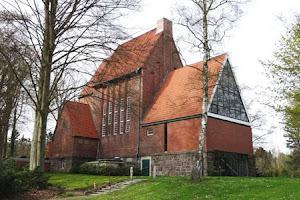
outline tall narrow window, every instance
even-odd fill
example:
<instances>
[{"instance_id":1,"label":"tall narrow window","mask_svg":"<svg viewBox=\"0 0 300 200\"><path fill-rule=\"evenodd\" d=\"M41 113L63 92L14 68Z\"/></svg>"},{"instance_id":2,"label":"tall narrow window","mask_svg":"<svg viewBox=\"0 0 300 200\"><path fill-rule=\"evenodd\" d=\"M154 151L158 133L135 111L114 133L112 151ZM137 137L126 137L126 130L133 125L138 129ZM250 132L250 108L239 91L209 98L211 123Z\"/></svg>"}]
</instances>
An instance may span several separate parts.
<instances>
[{"instance_id":1,"label":"tall narrow window","mask_svg":"<svg viewBox=\"0 0 300 200\"><path fill-rule=\"evenodd\" d=\"M114 123L113 134L116 135L117 135L117 131L118 129L117 125L118 121L118 103L116 99L114 102Z\"/></svg>"},{"instance_id":2,"label":"tall narrow window","mask_svg":"<svg viewBox=\"0 0 300 200\"><path fill-rule=\"evenodd\" d=\"M103 109L102 124L102 136L105 136L106 130L106 114L107 104L105 103L103 103Z\"/></svg>"},{"instance_id":3,"label":"tall narrow window","mask_svg":"<svg viewBox=\"0 0 300 200\"><path fill-rule=\"evenodd\" d=\"M130 111L131 105L130 106L131 102L131 97L127 97L127 101L126 114L126 125L125 132L128 133L130 132L130 123L131 115L130 117L131 113L131 109Z\"/></svg>"},{"instance_id":4,"label":"tall narrow window","mask_svg":"<svg viewBox=\"0 0 300 200\"><path fill-rule=\"evenodd\" d=\"M124 99L121 99L120 104L120 134L123 134L124 132Z\"/></svg>"},{"instance_id":5,"label":"tall narrow window","mask_svg":"<svg viewBox=\"0 0 300 200\"><path fill-rule=\"evenodd\" d=\"M168 140L167 129L167 123L165 123L164 126L164 151L167 151L168 149L168 141L167 138Z\"/></svg>"},{"instance_id":6,"label":"tall narrow window","mask_svg":"<svg viewBox=\"0 0 300 200\"><path fill-rule=\"evenodd\" d=\"M108 111L108 130L107 134L110 135L112 122L112 102L109 102Z\"/></svg>"}]
</instances>

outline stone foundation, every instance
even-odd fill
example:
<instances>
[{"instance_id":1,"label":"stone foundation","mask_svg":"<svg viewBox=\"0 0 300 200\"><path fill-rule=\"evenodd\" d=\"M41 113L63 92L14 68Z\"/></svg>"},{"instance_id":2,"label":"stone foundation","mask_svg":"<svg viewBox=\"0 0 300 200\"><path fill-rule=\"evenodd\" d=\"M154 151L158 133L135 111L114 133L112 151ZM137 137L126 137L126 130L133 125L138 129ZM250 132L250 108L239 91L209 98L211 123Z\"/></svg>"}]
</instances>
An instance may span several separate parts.
<instances>
[{"instance_id":1,"label":"stone foundation","mask_svg":"<svg viewBox=\"0 0 300 200\"><path fill-rule=\"evenodd\" d=\"M255 157L252 155L233 153L229 152L213 151L207 151L205 155L204 170L204 175L221 176L255 176ZM153 170L153 167L156 166L156 174L159 176L188 176L191 174L194 163L195 165L196 156L196 152L186 152L182 153L167 153L156 155L151 155L151 170Z\"/></svg>"},{"instance_id":2,"label":"stone foundation","mask_svg":"<svg viewBox=\"0 0 300 200\"><path fill-rule=\"evenodd\" d=\"M251 165L253 165L249 158L249 155L245 154L241 154L228 152L216 151L208 151L207 153L207 157L208 167L207 169L208 175L219 176L249 176L253 174ZM251 168L251 172L250 174L250 170Z\"/></svg>"},{"instance_id":3,"label":"stone foundation","mask_svg":"<svg viewBox=\"0 0 300 200\"><path fill-rule=\"evenodd\" d=\"M157 155L151 156L151 167L156 166L156 174L159 176L179 176L177 175L183 176L187 176L191 173L193 165L195 162L195 153L193 152L189 152L185 153L168 153L160 155Z\"/></svg>"},{"instance_id":4,"label":"stone foundation","mask_svg":"<svg viewBox=\"0 0 300 200\"><path fill-rule=\"evenodd\" d=\"M79 166L84 163L87 162L93 161L96 159L94 158L82 158L75 157L71 158L51 158L51 165L50 170L53 171L68 171L73 167Z\"/></svg>"}]
</instances>

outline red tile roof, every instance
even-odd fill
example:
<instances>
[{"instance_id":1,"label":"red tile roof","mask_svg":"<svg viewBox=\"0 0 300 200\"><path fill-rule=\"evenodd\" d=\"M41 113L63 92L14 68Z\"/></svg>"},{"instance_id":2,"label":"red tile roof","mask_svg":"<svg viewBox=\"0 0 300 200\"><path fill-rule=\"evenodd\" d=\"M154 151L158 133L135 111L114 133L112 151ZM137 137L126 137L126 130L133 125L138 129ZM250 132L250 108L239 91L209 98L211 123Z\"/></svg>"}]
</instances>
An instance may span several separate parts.
<instances>
[{"instance_id":1,"label":"red tile roof","mask_svg":"<svg viewBox=\"0 0 300 200\"><path fill-rule=\"evenodd\" d=\"M169 73L165 81L160 89L152 106L147 114L144 119L144 123L148 123L155 122L177 118L201 114L202 110L202 75L200 70L203 68L203 62L199 62L191 65L180 68ZM214 87L218 78L219 73L224 62L227 54L222 54L222 55L215 57L210 60L208 64L209 74L209 100L212 93Z\"/></svg>"},{"instance_id":2,"label":"red tile roof","mask_svg":"<svg viewBox=\"0 0 300 200\"><path fill-rule=\"evenodd\" d=\"M65 105L64 106L63 111L67 112L68 115L70 120L71 132L74 136L78 136L92 138L98 138L98 137L91 113L89 105L87 104L80 103L71 101L66 101Z\"/></svg>"},{"instance_id":3,"label":"red tile roof","mask_svg":"<svg viewBox=\"0 0 300 200\"><path fill-rule=\"evenodd\" d=\"M91 93L94 90L90 87L94 84L101 82L107 81L119 76L127 74L141 67L143 67L148 58L156 45L158 41L161 37L162 33L156 34L156 29L154 29L145 33L119 46L110 57L102 62L98 69L95 73L90 80L88 84L81 93L81 96Z\"/></svg>"},{"instance_id":4,"label":"red tile roof","mask_svg":"<svg viewBox=\"0 0 300 200\"><path fill-rule=\"evenodd\" d=\"M113 55L104 61L102 63L93 77L92 76L91 82L106 81L118 76L126 74L138 68L143 66L147 60L156 44L162 34L156 34L156 29L154 29L133 39L119 46L113 54Z\"/></svg>"}]
</instances>

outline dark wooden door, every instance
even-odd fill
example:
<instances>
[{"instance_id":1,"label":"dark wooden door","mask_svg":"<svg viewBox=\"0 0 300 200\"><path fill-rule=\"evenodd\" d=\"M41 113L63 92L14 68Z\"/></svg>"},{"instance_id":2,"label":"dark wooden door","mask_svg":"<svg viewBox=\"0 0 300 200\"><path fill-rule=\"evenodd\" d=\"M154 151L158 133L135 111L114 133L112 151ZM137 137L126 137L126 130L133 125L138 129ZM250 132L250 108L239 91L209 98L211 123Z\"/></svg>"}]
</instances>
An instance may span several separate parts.
<instances>
[{"instance_id":1,"label":"dark wooden door","mask_svg":"<svg viewBox=\"0 0 300 200\"><path fill-rule=\"evenodd\" d=\"M142 175L145 176L149 176L150 174L149 175L150 169L150 160L148 159L144 159L146 160L142 160Z\"/></svg>"}]
</instances>

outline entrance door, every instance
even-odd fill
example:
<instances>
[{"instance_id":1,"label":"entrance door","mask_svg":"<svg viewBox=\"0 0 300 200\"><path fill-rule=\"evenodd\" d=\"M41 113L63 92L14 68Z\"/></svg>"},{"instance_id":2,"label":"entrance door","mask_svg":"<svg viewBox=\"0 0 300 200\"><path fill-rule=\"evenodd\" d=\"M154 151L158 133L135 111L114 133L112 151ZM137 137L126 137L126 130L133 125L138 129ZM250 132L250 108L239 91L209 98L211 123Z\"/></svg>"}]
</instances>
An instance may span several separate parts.
<instances>
[{"instance_id":1,"label":"entrance door","mask_svg":"<svg viewBox=\"0 0 300 200\"><path fill-rule=\"evenodd\" d=\"M150 169L150 159L143 159L142 162L142 175L145 176L149 176L150 174L149 175Z\"/></svg>"}]
</instances>

